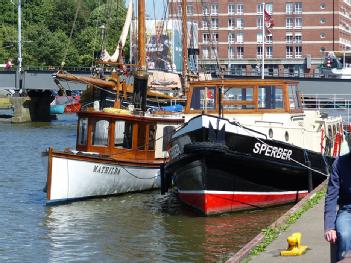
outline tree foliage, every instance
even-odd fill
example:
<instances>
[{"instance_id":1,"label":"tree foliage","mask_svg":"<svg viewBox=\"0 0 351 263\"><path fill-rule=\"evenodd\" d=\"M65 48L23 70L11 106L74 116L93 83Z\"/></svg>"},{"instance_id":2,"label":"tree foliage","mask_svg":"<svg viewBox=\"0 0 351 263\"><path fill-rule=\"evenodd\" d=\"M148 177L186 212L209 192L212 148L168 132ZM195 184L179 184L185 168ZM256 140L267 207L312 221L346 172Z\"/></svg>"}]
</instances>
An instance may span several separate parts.
<instances>
[{"instance_id":1,"label":"tree foliage","mask_svg":"<svg viewBox=\"0 0 351 263\"><path fill-rule=\"evenodd\" d=\"M93 60L94 51L99 51L103 47L112 53L117 44L122 27L125 20L126 10L123 0L22 0L22 54L24 66L59 66L64 61L66 66L90 66ZM17 38L18 34L17 13L18 8L17 4L17 0L0 0L0 4L2 12L0 12L0 65L10 58L16 63L18 52ZM102 34L100 26L105 25L106 31Z\"/></svg>"}]
</instances>

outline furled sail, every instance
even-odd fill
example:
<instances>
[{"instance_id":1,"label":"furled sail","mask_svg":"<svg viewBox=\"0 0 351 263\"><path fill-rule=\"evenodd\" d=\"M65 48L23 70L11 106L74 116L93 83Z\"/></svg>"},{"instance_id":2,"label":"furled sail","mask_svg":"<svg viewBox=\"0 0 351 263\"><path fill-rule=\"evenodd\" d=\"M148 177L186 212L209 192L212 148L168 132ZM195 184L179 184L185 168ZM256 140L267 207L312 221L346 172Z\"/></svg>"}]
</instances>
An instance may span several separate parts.
<instances>
[{"instance_id":1,"label":"furled sail","mask_svg":"<svg viewBox=\"0 0 351 263\"><path fill-rule=\"evenodd\" d=\"M125 24L124 24L121 35L119 39L118 44L115 51L113 55L111 57L109 54L106 50L103 51L101 59L105 62L117 62L118 59L120 55L125 44L128 33L129 28L131 23L133 10L132 6L132 2L134 1L129 1L128 11L127 12Z\"/></svg>"}]
</instances>

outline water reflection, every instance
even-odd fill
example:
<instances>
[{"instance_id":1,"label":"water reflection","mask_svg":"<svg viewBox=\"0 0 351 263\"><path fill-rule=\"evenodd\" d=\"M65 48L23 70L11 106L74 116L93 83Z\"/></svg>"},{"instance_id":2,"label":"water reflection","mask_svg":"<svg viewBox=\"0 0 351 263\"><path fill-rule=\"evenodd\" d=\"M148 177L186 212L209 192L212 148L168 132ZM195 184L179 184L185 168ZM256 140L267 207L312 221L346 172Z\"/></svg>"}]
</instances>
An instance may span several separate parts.
<instances>
[{"instance_id":1,"label":"water reflection","mask_svg":"<svg viewBox=\"0 0 351 263\"><path fill-rule=\"evenodd\" d=\"M228 257L228 254L239 249L246 242L256 235L259 229L270 223L287 208L231 214L212 217L200 217L180 205L173 196L161 197L158 192L145 193L79 202L61 206L48 207L44 224L47 229L50 242L49 257L49 262L76 261L131 262L215 262L222 258ZM257 220L259 214L261 219Z\"/></svg>"}]
</instances>

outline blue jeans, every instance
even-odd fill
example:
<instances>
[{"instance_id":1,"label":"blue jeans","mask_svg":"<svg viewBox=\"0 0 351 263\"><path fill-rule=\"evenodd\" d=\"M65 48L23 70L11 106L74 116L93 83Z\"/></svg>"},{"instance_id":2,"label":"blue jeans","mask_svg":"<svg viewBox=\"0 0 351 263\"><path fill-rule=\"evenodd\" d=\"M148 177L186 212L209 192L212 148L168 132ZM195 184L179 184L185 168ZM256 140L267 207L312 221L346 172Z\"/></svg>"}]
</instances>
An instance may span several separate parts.
<instances>
[{"instance_id":1,"label":"blue jeans","mask_svg":"<svg viewBox=\"0 0 351 263\"><path fill-rule=\"evenodd\" d=\"M337 249L336 260L338 261L344 258L347 252L351 253L351 205L345 205L340 208L338 212L336 221L337 243Z\"/></svg>"}]
</instances>

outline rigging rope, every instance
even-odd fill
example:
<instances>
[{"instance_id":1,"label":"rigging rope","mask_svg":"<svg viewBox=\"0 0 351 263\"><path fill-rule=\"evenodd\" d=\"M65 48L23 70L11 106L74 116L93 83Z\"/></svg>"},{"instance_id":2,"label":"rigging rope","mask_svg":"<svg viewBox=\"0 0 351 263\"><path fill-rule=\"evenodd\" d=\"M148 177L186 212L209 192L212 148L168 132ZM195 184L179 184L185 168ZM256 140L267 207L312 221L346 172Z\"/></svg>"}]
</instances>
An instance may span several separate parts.
<instances>
[{"instance_id":1,"label":"rigging rope","mask_svg":"<svg viewBox=\"0 0 351 263\"><path fill-rule=\"evenodd\" d=\"M64 67L67 54L69 46L70 46L71 41L74 29L78 14L81 4L81 0L78 0L77 5L77 7L73 23L70 34L69 38L68 43L65 50L63 60L61 63L61 70Z\"/></svg>"}]
</instances>

